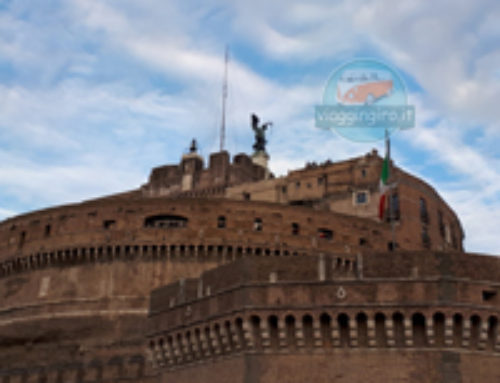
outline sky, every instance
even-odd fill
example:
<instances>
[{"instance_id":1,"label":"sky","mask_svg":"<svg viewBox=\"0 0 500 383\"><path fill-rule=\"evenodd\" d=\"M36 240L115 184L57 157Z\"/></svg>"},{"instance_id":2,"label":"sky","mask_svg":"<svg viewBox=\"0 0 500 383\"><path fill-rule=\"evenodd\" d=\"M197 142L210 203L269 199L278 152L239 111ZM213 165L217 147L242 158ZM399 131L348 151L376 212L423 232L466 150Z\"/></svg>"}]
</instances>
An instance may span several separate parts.
<instances>
[{"instance_id":1,"label":"sky","mask_svg":"<svg viewBox=\"0 0 500 383\"><path fill-rule=\"evenodd\" d=\"M253 135L249 123L250 113L256 113L264 120L274 122L268 135L271 171L280 176L311 161L340 160L364 154L375 147L383 154L383 142L351 143L334 132L317 129L314 123L314 106L320 103L328 77L338 66L360 57L382 61L399 72L407 87L409 101L416 109L416 127L392 134L392 158L397 165L432 184L459 215L466 233L466 251L500 254L500 30L500 2L496 0L376 0L314 0L307 2L291 0L188 0L180 1L158 0L0 0L0 220L20 213L64 203L70 203L132 189L146 182L151 167L178 162L193 137L198 140L202 156L218 150L225 46L229 47L226 149L233 154L252 151Z\"/></svg>"}]
</instances>

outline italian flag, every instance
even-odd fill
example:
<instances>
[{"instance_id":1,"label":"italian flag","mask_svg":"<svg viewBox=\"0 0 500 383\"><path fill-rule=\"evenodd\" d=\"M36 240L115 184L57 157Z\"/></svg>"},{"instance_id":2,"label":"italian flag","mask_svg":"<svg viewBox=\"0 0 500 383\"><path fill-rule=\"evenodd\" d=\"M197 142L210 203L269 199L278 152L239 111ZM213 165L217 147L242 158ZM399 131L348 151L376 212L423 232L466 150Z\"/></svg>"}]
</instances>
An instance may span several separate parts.
<instances>
[{"instance_id":1,"label":"italian flag","mask_svg":"<svg viewBox=\"0 0 500 383\"><path fill-rule=\"evenodd\" d=\"M389 189L388 181L389 175L389 150L386 150L386 154L384 160L381 173L379 185L380 198L379 205L379 220L383 220L385 208L387 197L387 192Z\"/></svg>"}]
</instances>

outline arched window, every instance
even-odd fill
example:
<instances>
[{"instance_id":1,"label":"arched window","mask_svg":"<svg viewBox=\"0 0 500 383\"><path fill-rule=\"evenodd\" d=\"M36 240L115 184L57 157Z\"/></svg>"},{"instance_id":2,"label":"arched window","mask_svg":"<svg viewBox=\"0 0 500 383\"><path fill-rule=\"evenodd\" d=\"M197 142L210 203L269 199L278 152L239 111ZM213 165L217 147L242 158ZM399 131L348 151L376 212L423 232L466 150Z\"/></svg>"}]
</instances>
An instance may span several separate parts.
<instances>
[{"instance_id":1,"label":"arched window","mask_svg":"<svg viewBox=\"0 0 500 383\"><path fill-rule=\"evenodd\" d=\"M350 334L349 333L349 316L343 313L337 317L337 322L340 334L340 343L342 347L348 347L349 345Z\"/></svg>"},{"instance_id":2,"label":"arched window","mask_svg":"<svg viewBox=\"0 0 500 383\"><path fill-rule=\"evenodd\" d=\"M254 345L258 350L261 346L261 332L260 323L261 321L259 316L254 315L250 317L250 321L252 332L252 336L254 341Z\"/></svg>"},{"instance_id":3,"label":"arched window","mask_svg":"<svg viewBox=\"0 0 500 383\"><path fill-rule=\"evenodd\" d=\"M287 340L287 345L292 348L295 347L296 343L296 332L295 317L291 315L288 315L285 319L286 336Z\"/></svg>"},{"instance_id":4,"label":"arched window","mask_svg":"<svg viewBox=\"0 0 500 383\"><path fill-rule=\"evenodd\" d=\"M422 347L426 345L427 341L426 340L426 321L424 316L420 313L415 313L412 317L412 324L413 336L414 346L418 347Z\"/></svg>"},{"instance_id":5,"label":"arched window","mask_svg":"<svg viewBox=\"0 0 500 383\"><path fill-rule=\"evenodd\" d=\"M385 347L387 345L386 326L386 322L385 324L386 319L385 315L382 313L377 313L375 316L375 335L377 346L381 347Z\"/></svg>"},{"instance_id":6,"label":"arched window","mask_svg":"<svg viewBox=\"0 0 500 383\"><path fill-rule=\"evenodd\" d=\"M356 320L358 335L358 342L360 346L367 346L368 344L368 334L367 317L365 313L360 313L356 315Z\"/></svg>"},{"instance_id":7,"label":"arched window","mask_svg":"<svg viewBox=\"0 0 500 383\"><path fill-rule=\"evenodd\" d=\"M436 346L444 346L445 340L445 315L440 312L434 314L433 318L434 330L435 342Z\"/></svg>"},{"instance_id":8,"label":"arched window","mask_svg":"<svg viewBox=\"0 0 500 383\"><path fill-rule=\"evenodd\" d=\"M470 340L470 344L471 348L477 348L480 336L481 326L481 318L477 315L473 315L470 319L471 327Z\"/></svg>"},{"instance_id":9,"label":"arched window","mask_svg":"<svg viewBox=\"0 0 500 383\"><path fill-rule=\"evenodd\" d=\"M457 348L462 346L463 334L463 319L462 315L457 313L453 317L453 330L454 344Z\"/></svg>"},{"instance_id":10,"label":"arched window","mask_svg":"<svg viewBox=\"0 0 500 383\"><path fill-rule=\"evenodd\" d=\"M245 339L243 326L243 322L242 318L238 317L235 322L235 325L238 342L241 348L244 349L246 348L246 343Z\"/></svg>"},{"instance_id":11,"label":"arched window","mask_svg":"<svg viewBox=\"0 0 500 383\"><path fill-rule=\"evenodd\" d=\"M276 349L279 347L278 326L278 320L277 316L273 315L272 315L268 317L268 324L271 347L271 348Z\"/></svg>"},{"instance_id":12,"label":"arched window","mask_svg":"<svg viewBox=\"0 0 500 383\"><path fill-rule=\"evenodd\" d=\"M304 315L302 319L303 330L304 334L305 345L309 347L313 345L314 340L313 323L313 319L311 315Z\"/></svg>"},{"instance_id":13,"label":"arched window","mask_svg":"<svg viewBox=\"0 0 500 383\"><path fill-rule=\"evenodd\" d=\"M331 335L332 331L331 326L331 317L327 313L323 313L320 317L320 324L321 334L324 346L328 347L331 346Z\"/></svg>"},{"instance_id":14,"label":"arched window","mask_svg":"<svg viewBox=\"0 0 500 383\"><path fill-rule=\"evenodd\" d=\"M393 315L394 337L396 345L400 347L405 345L404 344L405 339L404 328L404 318L402 314L398 312Z\"/></svg>"},{"instance_id":15,"label":"arched window","mask_svg":"<svg viewBox=\"0 0 500 383\"><path fill-rule=\"evenodd\" d=\"M194 332L194 341L196 345L197 351L194 356L197 360L198 359L203 357L203 351L201 337L201 332L199 328L196 328Z\"/></svg>"},{"instance_id":16,"label":"arched window","mask_svg":"<svg viewBox=\"0 0 500 383\"><path fill-rule=\"evenodd\" d=\"M487 344L489 349L491 350L495 348L496 343L497 339L498 325L498 320L495 316L490 316L488 320L488 340Z\"/></svg>"}]
</instances>

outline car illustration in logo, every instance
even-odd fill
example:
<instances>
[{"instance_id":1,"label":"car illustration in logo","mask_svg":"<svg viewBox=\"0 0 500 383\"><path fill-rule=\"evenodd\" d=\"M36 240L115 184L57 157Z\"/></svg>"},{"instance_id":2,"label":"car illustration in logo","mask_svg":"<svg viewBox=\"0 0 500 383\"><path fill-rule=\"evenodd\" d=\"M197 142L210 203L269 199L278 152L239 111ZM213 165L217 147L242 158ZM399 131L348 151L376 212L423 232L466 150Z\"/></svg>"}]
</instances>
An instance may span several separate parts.
<instances>
[{"instance_id":1,"label":"car illustration in logo","mask_svg":"<svg viewBox=\"0 0 500 383\"><path fill-rule=\"evenodd\" d=\"M390 73L379 70L346 70L339 79L337 85L337 103L344 105L370 105L383 97L389 96L393 89L393 81Z\"/></svg>"}]
</instances>

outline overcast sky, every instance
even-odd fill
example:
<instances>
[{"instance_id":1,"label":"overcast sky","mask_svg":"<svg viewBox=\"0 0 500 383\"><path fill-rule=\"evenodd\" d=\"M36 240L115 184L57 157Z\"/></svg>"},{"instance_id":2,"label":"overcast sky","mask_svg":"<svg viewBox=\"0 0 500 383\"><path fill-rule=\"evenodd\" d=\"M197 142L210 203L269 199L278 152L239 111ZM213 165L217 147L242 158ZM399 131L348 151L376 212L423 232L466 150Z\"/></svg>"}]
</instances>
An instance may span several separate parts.
<instances>
[{"instance_id":1,"label":"overcast sky","mask_svg":"<svg viewBox=\"0 0 500 383\"><path fill-rule=\"evenodd\" d=\"M225 44L230 47L227 149L232 153L251 152L252 134L248 123L251 111L275 123L268 142L272 169L278 176L309 161L339 160L366 153L374 147L383 152L383 143L362 144L349 142L334 133L314 128L314 105L320 103L325 82L336 67L355 58L375 58L397 69L408 86L410 103L416 106L416 128L393 134L393 158L396 164L434 185L460 216L466 233L466 250L500 254L500 2L496 0L436 0L318 1L270 0L234 1L103 0L0 0L0 219L35 209L136 188L146 181L151 167L177 162L195 136L204 156L218 149L218 133L221 117L221 90Z\"/></svg>"}]
</instances>

